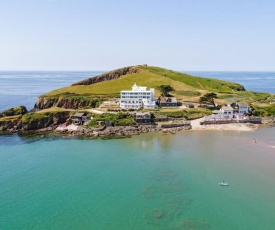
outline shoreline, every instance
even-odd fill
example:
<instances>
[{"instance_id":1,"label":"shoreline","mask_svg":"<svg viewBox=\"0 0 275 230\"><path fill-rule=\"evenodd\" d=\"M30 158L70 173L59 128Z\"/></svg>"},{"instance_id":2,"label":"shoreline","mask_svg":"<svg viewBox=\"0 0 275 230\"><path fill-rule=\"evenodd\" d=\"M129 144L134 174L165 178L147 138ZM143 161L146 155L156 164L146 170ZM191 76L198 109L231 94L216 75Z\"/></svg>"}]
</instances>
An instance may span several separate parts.
<instances>
[{"instance_id":1,"label":"shoreline","mask_svg":"<svg viewBox=\"0 0 275 230\"><path fill-rule=\"evenodd\" d=\"M208 125L195 125L200 119L195 120L191 121L191 126L171 128L161 128L156 125L149 125L129 126L107 127L103 129L94 129L88 128L78 127L78 129L66 130L63 124L63 130L57 129L62 125L58 126L45 128L41 129L24 131L18 130L0 132L0 136L3 135L10 135L17 134L24 137L37 137L41 139L49 137L58 137L66 139L84 138L91 139L117 139L128 138L135 135L139 135L145 133L157 133L161 132L165 135L170 134L176 134L183 131L199 132L206 131L216 131L249 132L255 131L259 128L267 128L274 127L274 123L263 124L261 125L257 125L249 123L242 124L238 123L234 124Z\"/></svg>"},{"instance_id":2,"label":"shoreline","mask_svg":"<svg viewBox=\"0 0 275 230\"><path fill-rule=\"evenodd\" d=\"M156 124L139 124L127 126L103 126L99 128L92 128L70 124L68 121L69 117L67 116L61 116L59 114L54 122L55 123L47 123L37 125L33 124L30 126L23 126L20 122L16 125L12 124L4 129L0 127L0 135L17 134L21 136L39 136L43 138L50 133L63 136L65 138L69 138L86 137L90 139L103 138L107 139L116 138L123 138L150 132L159 132L175 134L180 131L184 131L189 130L194 132L197 131L217 131L250 132L254 131L260 127L275 127L275 117L270 117L262 118L262 124L244 123L213 124L205 124L201 125L201 122L205 120L202 118L191 120L183 124L164 124L160 123ZM37 128L40 126L45 127L43 128Z\"/></svg>"}]
</instances>

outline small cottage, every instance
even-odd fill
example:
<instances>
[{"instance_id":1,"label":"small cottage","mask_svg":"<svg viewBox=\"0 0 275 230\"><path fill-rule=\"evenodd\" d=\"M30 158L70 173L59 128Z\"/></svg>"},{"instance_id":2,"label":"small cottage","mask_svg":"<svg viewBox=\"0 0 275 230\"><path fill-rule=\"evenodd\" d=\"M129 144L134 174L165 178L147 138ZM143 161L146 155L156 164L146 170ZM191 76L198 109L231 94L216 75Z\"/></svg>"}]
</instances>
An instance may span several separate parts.
<instances>
[{"instance_id":1,"label":"small cottage","mask_svg":"<svg viewBox=\"0 0 275 230\"><path fill-rule=\"evenodd\" d=\"M148 124L152 123L151 116L152 115L148 112L137 112L135 115L135 121L139 124Z\"/></svg>"},{"instance_id":2,"label":"small cottage","mask_svg":"<svg viewBox=\"0 0 275 230\"><path fill-rule=\"evenodd\" d=\"M233 108L230 106L222 106L220 110L214 110L212 115L207 117L207 118L212 119L232 119L233 117Z\"/></svg>"},{"instance_id":3,"label":"small cottage","mask_svg":"<svg viewBox=\"0 0 275 230\"><path fill-rule=\"evenodd\" d=\"M162 96L158 98L157 103L160 107L175 107L180 105L182 103L177 102L177 99L174 97L164 97Z\"/></svg>"},{"instance_id":4,"label":"small cottage","mask_svg":"<svg viewBox=\"0 0 275 230\"><path fill-rule=\"evenodd\" d=\"M80 113L79 112L75 113L72 117L72 122L74 125L78 125L79 126L84 124L85 122L90 121L91 117L86 115L86 113Z\"/></svg>"},{"instance_id":5,"label":"small cottage","mask_svg":"<svg viewBox=\"0 0 275 230\"><path fill-rule=\"evenodd\" d=\"M220 109L223 113L223 117L225 118L229 118L232 119L233 117L233 108L230 106L222 106L222 108Z\"/></svg>"},{"instance_id":6,"label":"small cottage","mask_svg":"<svg viewBox=\"0 0 275 230\"><path fill-rule=\"evenodd\" d=\"M233 109L234 110L234 114L239 115L245 115L250 113L250 108L248 104L247 103L239 102L237 103L232 103L231 106Z\"/></svg>"},{"instance_id":7,"label":"small cottage","mask_svg":"<svg viewBox=\"0 0 275 230\"><path fill-rule=\"evenodd\" d=\"M250 107L249 106L247 103L237 103L237 105L239 108L238 109L238 113L240 114L244 114L242 115L246 114L249 114Z\"/></svg>"}]
</instances>

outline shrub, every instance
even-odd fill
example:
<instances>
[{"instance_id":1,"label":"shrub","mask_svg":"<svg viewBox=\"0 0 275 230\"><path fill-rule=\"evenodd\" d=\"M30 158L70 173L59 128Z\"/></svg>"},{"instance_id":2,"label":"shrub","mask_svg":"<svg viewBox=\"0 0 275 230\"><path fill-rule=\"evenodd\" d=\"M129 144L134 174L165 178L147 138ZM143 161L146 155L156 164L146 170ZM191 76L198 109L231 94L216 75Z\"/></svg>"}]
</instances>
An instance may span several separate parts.
<instances>
[{"instance_id":1,"label":"shrub","mask_svg":"<svg viewBox=\"0 0 275 230\"><path fill-rule=\"evenodd\" d=\"M265 107L255 106L256 105L252 106L252 115L256 116L263 117L275 116L275 105L263 106Z\"/></svg>"}]
</instances>

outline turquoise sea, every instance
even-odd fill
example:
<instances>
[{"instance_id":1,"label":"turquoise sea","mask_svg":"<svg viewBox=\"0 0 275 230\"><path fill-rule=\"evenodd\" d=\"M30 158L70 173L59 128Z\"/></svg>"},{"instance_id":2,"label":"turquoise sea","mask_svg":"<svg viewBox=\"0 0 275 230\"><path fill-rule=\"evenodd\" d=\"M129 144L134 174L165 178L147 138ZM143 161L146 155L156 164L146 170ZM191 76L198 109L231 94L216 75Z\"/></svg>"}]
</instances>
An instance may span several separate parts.
<instances>
[{"instance_id":1,"label":"turquoise sea","mask_svg":"<svg viewBox=\"0 0 275 230\"><path fill-rule=\"evenodd\" d=\"M1 136L0 141L0 229L190 229L274 229L275 223L275 177L275 128L267 128L251 132L214 132L206 131L198 132L190 131L167 135L151 133L120 140L86 140L44 139L33 141L16 136ZM223 180L229 183L228 187L217 186ZM257 144L252 140L257 138Z\"/></svg>"},{"instance_id":2,"label":"turquoise sea","mask_svg":"<svg viewBox=\"0 0 275 230\"><path fill-rule=\"evenodd\" d=\"M165 135L161 133L151 133L118 140L94 140L66 139L54 137L40 138L35 139L16 135L0 136L0 229L145 229L252 229L275 230L275 127L270 128L261 128L252 132L210 131L188 131ZM66 72L51 73L26 74L21 80L19 72L16 77L11 73L5 73L5 78L0 73L0 104L2 108L21 102L31 107L37 95L87 77L91 72L67 75ZM270 86L270 92L274 92L271 83L275 81L275 74L271 75L269 80L263 88ZM250 80L244 85L247 90L255 90L259 85L249 88ZM229 187L222 187L217 184L223 180L229 183ZM32 82L25 87L35 85L34 89L23 87L27 81ZM13 84L12 92L8 89ZM255 137L258 143L253 143ZM45 81L46 74L49 80Z\"/></svg>"}]
</instances>

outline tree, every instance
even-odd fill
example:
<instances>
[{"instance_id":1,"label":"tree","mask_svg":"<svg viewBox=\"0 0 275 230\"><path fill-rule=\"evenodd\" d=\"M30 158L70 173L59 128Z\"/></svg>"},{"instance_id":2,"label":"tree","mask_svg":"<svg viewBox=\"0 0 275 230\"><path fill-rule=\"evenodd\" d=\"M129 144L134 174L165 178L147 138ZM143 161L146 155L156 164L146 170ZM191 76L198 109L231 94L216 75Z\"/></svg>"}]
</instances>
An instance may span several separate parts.
<instances>
[{"instance_id":1,"label":"tree","mask_svg":"<svg viewBox=\"0 0 275 230\"><path fill-rule=\"evenodd\" d=\"M172 86L168 85L161 85L159 88L159 89L161 92L163 96L168 96L168 93L175 90L174 89Z\"/></svg>"},{"instance_id":2,"label":"tree","mask_svg":"<svg viewBox=\"0 0 275 230\"><path fill-rule=\"evenodd\" d=\"M215 93L208 93L203 96L201 98L200 96L199 103L206 103L210 104L214 106L215 109L216 107L214 100L216 97L217 99L217 94Z\"/></svg>"}]
</instances>

